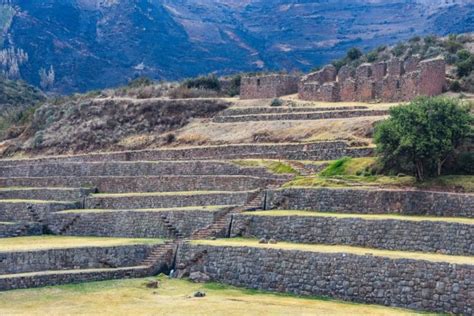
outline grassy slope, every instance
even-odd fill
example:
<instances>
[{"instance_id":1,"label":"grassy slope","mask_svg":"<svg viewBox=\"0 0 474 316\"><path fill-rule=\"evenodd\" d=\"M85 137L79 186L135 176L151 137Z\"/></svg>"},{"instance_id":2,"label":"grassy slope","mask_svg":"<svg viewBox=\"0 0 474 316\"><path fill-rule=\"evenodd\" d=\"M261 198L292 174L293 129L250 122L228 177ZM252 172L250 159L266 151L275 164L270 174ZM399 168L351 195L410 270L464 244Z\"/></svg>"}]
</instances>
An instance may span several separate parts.
<instances>
[{"instance_id":1,"label":"grassy slope","mask_svg":"<svg viewBox=\"0 0 474 316\"><path fill-rule=\"evenodd\" d=\"M379 250L379 249L366 248L340 245L335 246L331 245L307 244L282 242L275 244L260 244L258 240L241 238L234 238L230 239L208 240L200 240L192 241L193 244L200 244L214 246L246 247L263 248L306 251L310 252L329 253L342 253L358 255L365 255L370 254L374 256L385 257L395 259L404 259L425 260L435 262L445 262L455 264L474 264L472 257L464 256L456 256L428 253L405 251Z\"/></svg>"},{"instance_id":2,"label":"grassy slope","mask_svg":"<svg viewBox=\"0 0 474 316\"><path fill-rule=\"evenodd\" d=\"M380 186L393 187L414 187L422 189L433 189L451 191L459 191L469 193L474 193L474 176L470 175L457 175L443 176L433 179L429 179L422 183L417 183L415 178L410 176L395 176L373 175L370 172L371 167L375 164L375 158L344 158L333 162L324 170L316 175L297 177L293 180L285 184L284 187L376 187Z\"/></svg>"},{"instance_id":3,"label":"grassy slope","mask_svg":"<svg viewBox=\"0 0 474 316\"><path fill-rule=\"evenodd\" d=\"M15 251L24 251L35 250L54 249L75 248L82 247L100 247L119 246L141 244L155 244L162 243L162 240L158 239L121 238L86 237L82 237L48 236L44 235L42 236L26 237L6 238L0 239L0 252Z\"/></svg>"},{"instance_id":4,"label":"grassy slope","mask_svg":"<svg viewBox=\"0 0 474 316\"><path fill-rule=\"evenodd\" d=\"M366 305L314 298L301 298L293 296L246 290L213 283L207 284L195 284L183 280L169 279L162 276L158 278L160 285L158 289L147 289L144 284L156 278L99 282L26 290L19 290L0 293L0 304L3 314L10 315L83 315L87 314L102 315L226 315L230 316L251 315L356 315L416 315L408 310L372 305ZM206 292L206 298L193 298L192 294L198 290Z\"/></svg>"}]
</instances>

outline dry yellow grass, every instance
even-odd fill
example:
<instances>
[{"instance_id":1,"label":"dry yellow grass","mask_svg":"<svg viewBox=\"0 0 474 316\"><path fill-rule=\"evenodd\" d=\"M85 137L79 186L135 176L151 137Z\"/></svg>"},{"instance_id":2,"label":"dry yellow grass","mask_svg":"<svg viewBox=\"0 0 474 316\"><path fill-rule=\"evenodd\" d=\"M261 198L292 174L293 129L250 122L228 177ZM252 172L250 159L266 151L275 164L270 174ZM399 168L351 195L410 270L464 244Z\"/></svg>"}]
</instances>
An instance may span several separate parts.
<instances>
[{"instance_id":1,"label":"dry yellow grass","mask_svg":"<svg viewBox=\"0 0 474 316\"><path fill-rule=\"evenodd\" d=\"M244 212L245 215L264 216L272 216L276 217L287 216L316 217L331 217L343 219L346 218L358 218L366 220L391 220L414 221L448 222L449 223L458 223L474 225L474 219L467 218L445 217L414 216L408 216L393 214L349 214L331 213L312 211L283 210L272 210L270 211Z\"/></svg>"},{"instance_id":2,"label":"dry yellow grass","mask_svg":"<svg viewBox=\"0 0 474 316\"><path fill-rule=\"evenodd\" d=\"M88 247L104 247L125 245L146 244L156 244L164 242L160 239L119 238L95 237L81 237L59 236L33 236L31 237L26 237L4 238L0 239L0 252L26 251L33 250L56 249Z\"/></svg>"},{"instance_id":3,"label":"dry yellow grass","mask_svg":"<svg viewBox=\"0 0 474 316\"><path fill-rule=\"evenodd\" d=\"M192 241L192 243L213 246L247 247L289 250L296 250L321 253L342 253L358 255L370 255L395 259L406 259L423 260L435 262L444 262L454 264L463 264L474 265L474 257L443 255L439 254L415 252L403 251L381 250L368 248L357 247L337 245L338 246L313 244L302 244L282 242L275 244L261 244L257 241L259 240L238 238L231 239L207 240L200 240Z\"/></svg>"},{"instance_id":4,"label":"dry yellow grass","mask_svg":"<svg viewBox=\"0 0 474 316\"><path fill-rule=\"evenodd\" d=\"M255 315L325 315L344 316L348 315L395 316L416 315L417 313L408 310L374 305L367 305L312 298L300 298L292 296L266 293L224 286L217 284L207 284L203 285L191 283L187 281L159 277L160 285L158 289L147 289L144 284L148 279L139 279L101 282L36 289L11 291L0 293L0 304L3 315L194 315L224 315L228 316ZM206 292L206 298L195 298L191 295L198 290Z\"/></svg>"}]
</instances>

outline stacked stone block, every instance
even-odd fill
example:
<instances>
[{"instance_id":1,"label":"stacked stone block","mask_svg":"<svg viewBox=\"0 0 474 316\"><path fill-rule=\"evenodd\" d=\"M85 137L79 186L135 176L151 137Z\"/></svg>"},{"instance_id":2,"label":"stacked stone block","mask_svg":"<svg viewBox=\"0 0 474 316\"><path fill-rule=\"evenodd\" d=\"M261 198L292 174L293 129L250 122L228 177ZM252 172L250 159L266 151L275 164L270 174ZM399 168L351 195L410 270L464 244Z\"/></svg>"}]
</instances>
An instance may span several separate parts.
<instances>
[{"instance_id":1,"label":"stacked stone block","mask_svg":"<svg viewBox=\"0 0 474 316\"><path fill-rule=\"evenodd\" d=\"M342 67L336 77L334 73L335 67L328 66L319 71L303 77L299 86L299 98L305 100L340 102L348 102L353 101L368 102L376 100L387 102L409 101L418 96L434 96L442 93L446 81L445 77L446 67L444 59L436 58L421 61L419 57L414 56L403 61L395 57L389 61L370 64L366 62L355 69L346 66Z\"/></svg>"},{"instance_id":2,"label":"stacked stone block","mask_svg":"<svg viewBox=\"0 0 474 316\"><path fill-rule=\"evenodd\" d=\"M245 76L241 79L240 98L243 99L256 99L275 98L286 95L297 93L299 78L298 76L279 74L270 74L272 75L250 76Z\"/></svg>"}]
</instances>

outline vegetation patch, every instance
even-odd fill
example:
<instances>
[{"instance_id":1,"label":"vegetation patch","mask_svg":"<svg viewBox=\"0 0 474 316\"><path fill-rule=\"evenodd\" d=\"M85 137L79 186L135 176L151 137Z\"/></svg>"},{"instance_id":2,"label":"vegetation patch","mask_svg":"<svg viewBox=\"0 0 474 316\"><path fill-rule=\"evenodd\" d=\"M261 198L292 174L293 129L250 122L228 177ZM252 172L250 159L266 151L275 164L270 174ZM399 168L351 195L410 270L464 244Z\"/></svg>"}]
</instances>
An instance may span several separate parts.
<instances>
[{"instance_id":1,"label":"vegetation patch","mask_svg":"<svg viewBox=\"0 0 474 316\"><path fill-rule=\"evenodd\" d=\"M171 279L165 276L154 278L107 281L49 287L37 289L19 290L0 293L0 304L2 308L2 312L8 315L49 315L158 315L227 315L231 316L250 315L328 315L342 316L349 315L414 315L419 314L404 309L337 301L316 297L300 297L284 294L277 294L261 291L238 288L216 283L198 284L183 280ZM158 289L149 289L144 285L150 281L158 281ZM205 292L206 296L202 298L194 298L192 294L198 291Z\"/></svg>"},{"instance_id":2,"label":"vegetation patch","mask_svg":"<svg viewBox=\"0 0 474 316\"><path fill-rule=\"evenodd\" d=\"M234 160L233 162L240 166L247 167L263 167L273 173L278 174L299 174L297 170L293 167L292 167L290 162L286 161L277 160L255 159L245 159L241 160Z\"/></svg>"}]
</instances>

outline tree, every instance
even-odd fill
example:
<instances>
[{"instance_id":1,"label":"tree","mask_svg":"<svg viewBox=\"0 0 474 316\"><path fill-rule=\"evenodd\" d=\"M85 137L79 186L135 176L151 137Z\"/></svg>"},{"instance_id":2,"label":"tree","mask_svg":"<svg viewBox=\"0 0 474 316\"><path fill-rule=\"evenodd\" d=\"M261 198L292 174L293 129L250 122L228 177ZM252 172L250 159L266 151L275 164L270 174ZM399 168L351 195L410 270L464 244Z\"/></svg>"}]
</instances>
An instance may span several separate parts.
<instances>
[{"instance_id":1,"label":"tree","mask_svg":"<svg viewBox=\"0 0 474 316\"><path fill-rule=\"evenodd\" d=\"M470 132L473 118L467 107L462 105L459 100L439 97L431 98L421 97L408 104L395 107L390 110L391 117L376 126L375 141L380 160L384 169L397 172L406 172L415 174L418 180L423 180L427 176L440 175L445 162Z\"/></svg>"},{"instance_id":2,"label":"tree","mask_svg":"<svg viewBox=\"0 0 474 316\"><path fill-rule=\"evenodd\" d=\"M360 50L359 48L354 47L350 49L349 49L347 53L347 58L350 60L356 60L360 58L363 54Z\"/></svg>"},{"instance_id":3,"label":"tree","mask_svg":"<svg viewBox=\"0 0 474 316\"><path fill-rule=\"evenodd\" d=\"M53 66L50 66L49 72L45 70L47 69L41 68L39 71L40 81L40 85L43 90L47 90L53 87L55 80L55 71Z\"/></svg>"}]
</instances>

